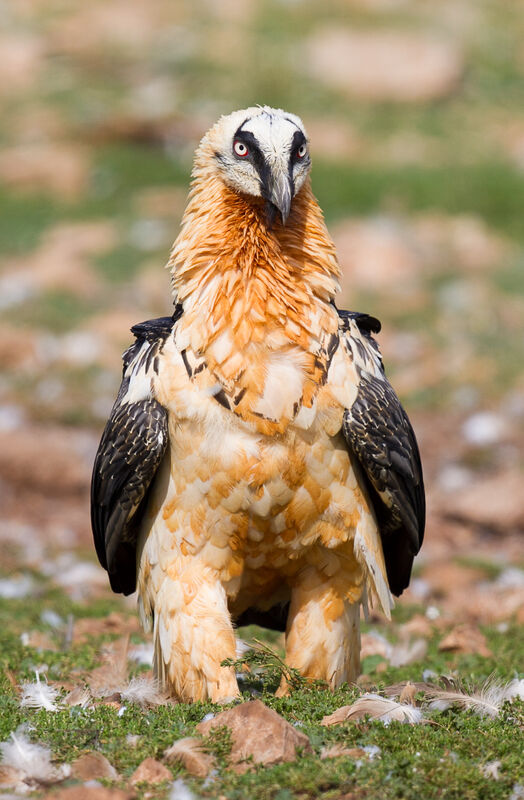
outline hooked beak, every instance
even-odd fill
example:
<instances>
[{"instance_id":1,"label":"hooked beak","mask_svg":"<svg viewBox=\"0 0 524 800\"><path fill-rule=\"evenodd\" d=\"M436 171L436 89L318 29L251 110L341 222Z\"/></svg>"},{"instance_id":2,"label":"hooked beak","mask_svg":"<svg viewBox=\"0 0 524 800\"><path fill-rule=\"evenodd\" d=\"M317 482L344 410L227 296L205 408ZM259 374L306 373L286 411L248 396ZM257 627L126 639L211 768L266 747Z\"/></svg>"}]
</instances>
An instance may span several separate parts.
<instances>
[{"instance_id":1,"label":"hooked beak","mask_svg":"<svg viewBox=\"0 0 524 800\"><path fill-rule=\"evenodd\" d=\"M278 168L269 178L268 185L264 187L264 196L268 202L267 208L268 223L272 225L276 211L280 211L283 225L285 225L289 215L294 192L294 188L293 181L290 175Z\"/></svg>"}]
</instances>

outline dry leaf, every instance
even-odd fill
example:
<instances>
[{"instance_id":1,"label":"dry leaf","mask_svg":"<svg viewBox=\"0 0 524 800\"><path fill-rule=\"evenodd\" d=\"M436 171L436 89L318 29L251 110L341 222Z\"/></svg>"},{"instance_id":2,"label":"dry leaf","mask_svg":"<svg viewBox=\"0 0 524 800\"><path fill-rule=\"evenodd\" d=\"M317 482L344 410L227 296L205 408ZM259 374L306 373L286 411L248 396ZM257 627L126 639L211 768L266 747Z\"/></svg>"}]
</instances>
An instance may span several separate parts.
<instances>
[{"instance_id":1,"label":"dry leaf","mask_svg":"<svg viewBox=\"0 0 524 800\"><path fill-rule=\"evenodd\" d=\"M323 747L321 751L320 758L323 760L331 758L337 758L343 756L345 756L357 759L366 757L366 752L361 748L349 748L340 743L337 743L328 747Z\"/></svg>"},{"instance_id":2,"label":"dry leaf","mask_svg":"<svg viewBox=\"0 0 524 800\"><path fill-rule=\"evenodd\" d=\"M15 693L18 694L20 693L20 688L17 680L13 671L7 669L4 670L4 674L11 686Z\"/></svg>"},{"instance_id":3,"label":"dry leaf","mask_svg":"<svg viewBox=\"0 0 524 800\"><path fill-rule=\"evenodd\" d=\"M433 633L434 625L427 617L417 613L412 619L400 626L400 630L401 634L404 634L429 638Z\"/></svg>"},{"instance_id":4,"label":"dry leaf","mask_svg":"<svg viewBox=\"0 0 524 800\"><path fill-rule=\"evenodd\" d=\"M403 681L386 687L381 690L386 697L400 697L402 692L408 685L413 686L416 692L425 692L435 688L432 684L425 682L417 682L413 683L409 681Z\"/></svg>"},{"instance_id":5,"label":"dry leaf","mask_svg":"<svg viewBox=\"0 0 524 800\"><path fill-rule=\"evenodd\" d=\"M402 704L408 704L415 705L414 701L417 690L415 685L408 681L401 691L399 698L399 702Z\"/></svg>"},{"instance_id":6,"label":"dry leaf","mask_svg":"<svg viewBox=\"0 0 524 800\"><path fill-rule=\"evenodd\" d=\"M108 634L118 634L122 635L139 632L141 628L136 617L126 616L118 612L112 612L105 617L99 618L84 618L75 620L73 631L73 644L85 643L90 636L98 636Z\"/></svg>"},{"instance_id":7,"label":"dry leaf","mask_svg":"<svg viewBox=\"0 0 524 800\"><path fill-rule=\"evenodd\" d=\"M373 656L378 655L387 660L391 647L390 643L382 636L380 634L371 632L372 633L361 633L361 660Z\"/></svg>"},{"instance_id":8,"label":"dry leaf","mask_svg":"<svg viewBox=\"0 0 524 800\"><path fill-rule=\"evenodd\" d=\"M179 761L190 774L199 777L206 777L214 766L215 762L213 757L202 750L202 743L199 739L192 737L187 737L177 741L169 748L165 751L163 756L168 762Z\"/></svg>"},{"instance_id":9,"label":"dry leaf","mask_svg":"<svg viewBox=\"0 0 524 800\"><path fill-rule=\"evenodd\" d=\"M199 724L196 729L199 734L206 735L214 728L225 725L231 729L233 745L231 753L231 761L238 766L250 758L253 763L272 764L296 760L298 747L310 753L311 747L308 738L274 711L266 706L259 699L240 704L231 709L220 713L210 720Z\"/></svg>"},{"instance_id":10,"label":"dry leaf","mask_svg":"<svg viewBox=\"0 0 524 800\"><path fill-rule=\"evenodd\" d=\"M522 471L515 467L509 467L505 470L482 478L478 477L470 486L462 488L459 492L451 493L446 497L446 515L453 519L469 521L482 527L503 531L522 528L524 524L524 495L522 491Z\"/></svg>"},{"instance_id":11,"label":"dry leaf","mask_svg":"<svg viewBox=\"0 0 524 800\"><path fill-rule=\"evenodd\" d=\"M31 632L21 634L22 645L34 648L40 651L43 650L57 651L59 649L56 643L46 634L40 631L29 631Z\"/></svg>"},{"instance_id":12,"label":"dry leaf","mask_svg":"<svg viewBox=\"0 0 524 800\"><path fill-rule=\"evenodd\" d=\"M460 653L477 653L485 657L490 657L493 655L487 644L485 636L479 629L467 624L461 624L448 633L441 641L439 645L439 651L445 651Z\"/></svg>"},{"instance_id":13,"label":"dry leaf","mask_svg":"<svg viewBox=\"0 0 524 800\"><path fill-rule=\"evenodd\" d=\"M394 102L407 103L431 101L447 96L456 89L464 68L464 55L458 43L421 31L399 28L368 30L348 28L325 21L323 26L316 29L306 43L307 51L306 63L308 69L315 79L350 97L373 102ZM416 63L416 69L408 68Z\"/></svg>"},{"instance_id":14,"label":"dry leaf","mask_svg":"<svg viewBox=\"0 0 524 800\"><path fill-rule=\"evenodd\" d=\"M114 788L108 788L101 786L87 786L83 784L62 789L57 792L53 792L45 795L41 800L131 800L135 797L134 793Z\"/></svg>"},{"instance_id":15,"label":"dry leaf","mask_svg":"<svg viewBox=\"0 0 524 800\"><path fill-rule=\"evenodd\" d=\"M86 675L86 680L94 694L100 697L108 695L118 690L119 691L127 684L128 680L127 655L129 642L129 634L105 646L102 652L102 666L96 668Z\"/></svg>"},{"instance_id":16,"label":"dry leaf","mask_svg":"<svg viewBox=\"0 0 524 800\"><path fill-rule=\"evenodd\" d=\"M63 702L70 707L78 706L85 707L89 704L91 697L90 693L87 688L82 685L71 690L65 697Z\"/></svg>"},{"instance_id":17,"label":"dry leaf","mask_svg":"<svg viewBox=\"0 0 524 800\"><path fill-rule=\"evenodd\" d=\"M361 689L368 690L375 686L376 682L370 675L364 673L359 676L356 681L356 685Z\"/></svg>"},{"instance_id":18,"label":"dry leaf","mask_svg":"<svg viewBox=\"0 0 524 800\"><path fill-rule=\"evenodd\" d=\"M103 779L118 780L119 776L115 769L104 755L100 752L94 751L83 755L76 759L72 764L72 776L78 780L85 781Z\"/></svg>"},{"instance_id":19,"label":"dry leaf","mask_svg":"<svg viewBox=\"0 0 524 800\"><path fill-rule=\"evenodd\" d=\"M167 781L172 781L173 776L170 770L160 762L149 756L139 765L130 778L130 782L133 786L141 783L158 784Z\"/></svg>"},{"instance_id":20,"label":"dry leaf","mask_svg":"<svg viewBox=\"0 0 524 800\"><path fill-rule=\"evenodd\" d=\"M0 157L0 176L3 182L19 190L50 192L61 198L72 200L80 196L87 189L89 178L89 163L86 152L76 145L61 143L51 143L43 142L19 145L4 150Z\"/></svg>"},{"instance_id":21,"label":"dry leaf","mask_svg":"<svg viewBox=\"0 0 524 800\"><path fill-rule=\"evenodd\" d=\"M367 716L387 724L393 720L413 724L421 722L423 718L422 712L417 708L411 705L401 704L375 694L365 694L352 704L338 709L333 713L324 717L321 724L325 726L340 724L346 721L357 721Z\"/></svg>"},{"instance_id":22,"label":"dry leaf","mask_svg":"<svg viewBox=\"0 0 524 800\"><path fill-rule=\"evenodd\" d=\"M94 706L101 705L114 708L118 710L122 709L121 697L120 693L116 692L110 695L103 694L101 698L94 701L93 704Z\"/></svg>"},{"instance_id":23,"label":"dry leaf","mask_svg":"<svg viewBox=\"0 0 524 800\"><path fill-rule=\"evenodd\" d=\"M481 581L485 580L485 574L484 570L477 568L454 563L448 559L439 559L425 565L422 573L423 579L429 586L433 597L438 597L447 594L451 587L454 592L460 589L469 590Z\"/></svg>"}]
</instances>

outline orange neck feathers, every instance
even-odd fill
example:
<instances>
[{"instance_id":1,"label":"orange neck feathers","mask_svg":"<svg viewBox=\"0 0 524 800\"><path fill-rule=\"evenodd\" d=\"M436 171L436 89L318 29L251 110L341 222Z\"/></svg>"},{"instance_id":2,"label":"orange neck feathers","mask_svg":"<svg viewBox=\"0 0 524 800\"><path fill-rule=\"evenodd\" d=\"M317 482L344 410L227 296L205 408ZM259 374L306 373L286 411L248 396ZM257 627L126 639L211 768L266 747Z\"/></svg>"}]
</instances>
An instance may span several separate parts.
<instances>
[{"instance_id":1,"label":"orange neck feathers","mask_svg":"<svg viewBox=\"0 0 524 800\"><path fill-rule=\"evenodd\" d=\"M191 341L202 353L227 325L240 350L250 342L263 342L272 327L284 330L290 323L295 330L295 341L312 333L313 317L328 306L338 289L339 270L334 246L308 182L295 197L286 227L277 218L269 229L263 200L239 195L227 187L220 178L197 161L195 176L180 233L174 245L168 265L172 269L173 287L183 307L186 326L196 322L200 333L192 332ZM332 321L323 322L332 330Z\"/></svg>"}]
</instances>

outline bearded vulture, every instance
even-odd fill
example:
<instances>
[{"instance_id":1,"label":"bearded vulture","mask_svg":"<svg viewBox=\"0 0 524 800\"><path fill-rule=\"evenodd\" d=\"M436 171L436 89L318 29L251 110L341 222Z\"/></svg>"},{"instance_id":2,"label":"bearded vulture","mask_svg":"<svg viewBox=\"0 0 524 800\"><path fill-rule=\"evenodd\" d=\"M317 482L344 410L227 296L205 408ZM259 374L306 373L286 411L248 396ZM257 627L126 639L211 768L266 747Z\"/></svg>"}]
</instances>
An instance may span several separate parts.
<instances>
[{"instance_id":1,"label":"bearded vulture","mask_svg":"<svg viewBox=\"0 0 524 800\"><path fill-rule=\"evenodd\" d=\"M386 377L374 335L381 329L378 320L365 314L339 310L335 304L340 274L335 248L310 185L310 152L304 125L298 116L268 107L253 107L221 117L203 138L196 152L188 204L169 260L176 306L173 316L144 322L131 328L136 340L124 354L123 381L99 446L92 477L92 525L97 554L115 592L137 593L140 618L154 638L154 672L161 685L180 701L226 701L239 695L234 668L222 663L235 657L235 626L253 622L285 631L286 662L307 678L324 680L332 689L358 678L360 663L359 606L373 603L389 618L393 595L400 595L409 583L413 558L421 546L426 516L421 461L411 424Z\"/></svg>"}]
</instances>

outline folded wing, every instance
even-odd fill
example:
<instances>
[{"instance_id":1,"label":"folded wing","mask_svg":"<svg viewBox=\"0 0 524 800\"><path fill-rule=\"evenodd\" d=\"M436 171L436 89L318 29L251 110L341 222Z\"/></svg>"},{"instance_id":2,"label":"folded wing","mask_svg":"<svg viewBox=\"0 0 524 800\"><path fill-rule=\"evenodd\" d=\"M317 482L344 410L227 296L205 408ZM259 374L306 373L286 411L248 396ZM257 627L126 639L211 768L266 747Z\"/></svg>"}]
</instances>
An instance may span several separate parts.
<instances>
[{"instance_id":1,"label":"folded wing","mask_svg":"<svg viewBox=\"0 0 524 800\"><path fill-rule=\"evenodd\" d=\"M425 497L421 463L417 442L407 415L385 375L377 345L370 333L380 331L380 322L368 315L339 311L341 322L341 337L347 349L351 352L359 380L357 396L351 407L344 412L343 431L349 450L356 458L376 516L382 543L389 585L392 593L399 596L409 583L413 560L422 543L425 524Z\"/></svg>"},{"instance_id":2,"label":"folded wing","mask_svg":"<svg viewBox=\"0 0 524 800\"><path fill-rule=\"evenodd\" d=\"M97 554L101 564L108 571L112 590L130 595L136 588L136 548L140 522L147 500L148 491L168 445L168 431L167 412L151 395L151 379L158 368L158 357L164 343L180 313L178 309L174 316L145 322L132 328L136 341L124 354L123 377L119 392L100 442L94 464L91 486L91 522Z\"/></svg>"}]
</instances>

